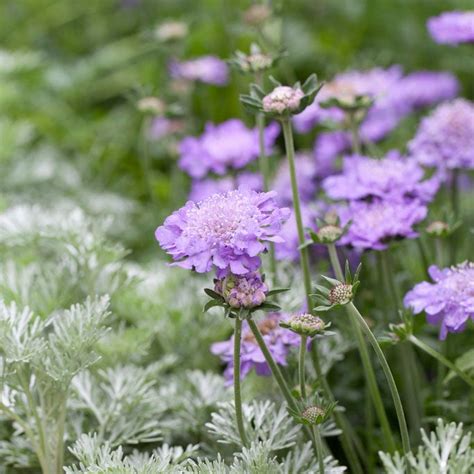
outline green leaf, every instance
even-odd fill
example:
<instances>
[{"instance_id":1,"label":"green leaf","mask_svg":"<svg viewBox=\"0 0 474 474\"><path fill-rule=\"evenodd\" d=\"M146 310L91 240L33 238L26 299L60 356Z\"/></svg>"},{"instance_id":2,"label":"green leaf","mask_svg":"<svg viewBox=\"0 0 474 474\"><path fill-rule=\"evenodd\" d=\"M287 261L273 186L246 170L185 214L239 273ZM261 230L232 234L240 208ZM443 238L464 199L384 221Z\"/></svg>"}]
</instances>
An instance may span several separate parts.
<instances>
[{"instance_id":1,"label":"green leaf","mask_svg":"<svg viewBox=\"0 0 474 474\"><path fill-rule=\"evenodd\" d=\"M328 282L335 286L339 285L343 282L341 282L338 280L328 277L324 275L321 275L322 278Z\"/></svg>"},{"instance_id":2,"label":"green leaf","mask_svg":"<svg viewBox=\"0 0 474 474\"><path fill-rule=\"evenodd\" d=\"M212 308L212 307L219 306L223 306L222 302L219 301L214 299L207 302L203 309L203 312L205 312Z\"/></svg>"},{"instance_id":3,"label":"green leaf","mask_svg":"<svg viewBox=\"0 0 474 474\"><path fill-rule=\"evenodd\" d=\"M285 292L289 291L289 288L275 288L277 289L270 290L267 294L267 296L272 296Z\"/></svg>"},{"instance_id":4,"label":"green leaf","mask_svg":"<svg viewBox=\"0 0 474 474\"><path fill-rule=\"evenodd\" d=\"M204 291L207 295L216 300L223 302L224 300L224 298L220 294L213 290L208 288L205 288Z\"/></svg>"},{"instance_id":5,"label":"green leaf","mask_svg":"<svg viewBox=\"0 0 474 474\"><path fill-rule=\"evenodd\" d=\"M277 311L281 310L281 307L274 303L266 302L256 308L255 309L255 310L272 311Z\"/></svg>"},{"instance_id":6,"label":"green leaf","mask_svg":"<svg viewBox=\"0 0 474 474\"><path fill-rule=\"evenodd\" d=\"M474 348L469 350L463 354L458 358L454 362L457 367L468 374L474 372ZM444 379L443 383L447 383L458 375L451 370Z\"/></svg>"}]
</instances>

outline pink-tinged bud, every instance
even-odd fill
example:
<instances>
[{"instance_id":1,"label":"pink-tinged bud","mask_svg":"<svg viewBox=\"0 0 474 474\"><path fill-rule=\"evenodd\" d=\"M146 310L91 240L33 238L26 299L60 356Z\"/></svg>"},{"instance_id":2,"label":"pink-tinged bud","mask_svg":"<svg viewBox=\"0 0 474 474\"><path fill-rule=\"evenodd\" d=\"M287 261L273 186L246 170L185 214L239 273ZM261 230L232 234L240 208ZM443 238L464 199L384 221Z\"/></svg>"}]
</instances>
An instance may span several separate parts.
<instances>
[{"instance_id":1,"label":"pink-tinged bud","mask_svg":"<svg viewBox=\"0 0 474 474\"><path fill-rule=\"evenodd\" d=\"M282 114L295 111L299 108L301 99L305 96L301 89L297 89L287 86L278 86L269 94L263 98L262 102L264 111L266 112Z\"/></svg>"},{"instance_id":2,"label":"pink-tinged bud","mask_svg":"<svg viewBox=\"0 0 474 474\"><path fill-rule=\"evenodd\" d=\"M215 291L223 296L225 301L234 309L251 309L259 306L265 302L268 289L258 273L253 272L245 275L235 275L231 274L215 282Z\"/></svg>"},{"instance_id":3,"label":"pink-tinged bud","mask_svg":"<svg viewBox=\"0 0 474 474\"><path fill-rule=\"evenodd\" d=\"M340 284L335 286L330 290L329 299L330 303L333 304L345 305L351 301L353 297L353 288L351 284L344 284Z\"/></svg>"}]
</instances>

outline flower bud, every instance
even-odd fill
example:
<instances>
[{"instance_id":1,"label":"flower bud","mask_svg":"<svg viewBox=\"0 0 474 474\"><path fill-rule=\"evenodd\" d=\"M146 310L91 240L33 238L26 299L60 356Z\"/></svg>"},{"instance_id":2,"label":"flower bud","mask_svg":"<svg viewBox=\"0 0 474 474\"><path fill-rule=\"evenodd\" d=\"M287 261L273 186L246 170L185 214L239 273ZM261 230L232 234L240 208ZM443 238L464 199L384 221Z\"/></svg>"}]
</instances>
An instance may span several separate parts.
<instances>
[{"instance_id":1,"label":"flower bud","mask_svg":"<svg viewBox=\"0 0 474 474\"><path fill-rule=\"evenodd\" d=\"M255 4L250 7L244 12L244 21L248 24L255 26L259 25L266 21L271 15L271 9L265 4Z\"/></svg>"},{"instance_id":2,"label":"flower bud","mask_svg":"<svg viewBox=\"0 0 474 474\"><path fill-rule=\"evenodd\" d=\"M294 112L299 108L301 100L304 96L304 92L300 89L287 86L278 86L269 94L264 97L262 101L264 111L267 112L281 114Z\"/></svg>"},{"instance_id":3,"label":"flower bud","mask_svg":"<svg viewBox=\"0 0 474 474\"><path fill-rule=\"evenodd\" d=\"M437 237L440 237L445 235L450 231L449 226L447 223L440 221L432 221L426 228L426 232L430 235Z\"/></svg>"},{"instance_id":4,"label":"flower bud","mask_svg":"<svg viewBox=\"0 0 474 474\"><path fill-rule=\"evenodd\" d=\"M351 301L353 297L353 286L350 284L344 284L340 284L335 286L330 290L329 296L329 300L331 304L345 305Z\"/></svg>"},{"instance_id":5,"label":"flower bud","mask_svg":"<svg viewBox=\"0 0 474 474\"><path fill-rule=\"evenodd\" d=\"M305 314L294 315L286 322L281 323L281 326L287 328L296 333L305 336L314 337L315 335L323 333L326 326L323 320L317 316L311 314L303 313Z\"/></svg>"},{"instance_id":6,"label":"flower bud","mask_svg":"<svg viewBox=\"0 0 474 474\"><path fill-rule=\"evenodd\" d=\"M268 289L258 273L251 273L244 275L235 275L231 274L222 279L215 280L215 291L221 295L231 308L238 309L251 309L259 306L265 302Z\"/></svg>"},{"instance_id":7,"label":"flower bud","mask_svg":"<svg viewBox=\"0 0 474 474\"><path fill-rule=\"evenodd\" d=\"M326 414L325 410L318 406L308 406L301 414L301 418L310 424L314 425L319 424L323 421Z\"/></svg>"},{"instance_id":8,"label":"flower bud","mask_svg":"<svg viewBox=\"0 0 474 474\"><path fill-rule=\"evenodd\" d=\"M139 111L146 113L150 113L156 115L160 115L164 112L165 106L163 102L159 99L155 97L144 97L137 102L137 107Z\"/></svg>"},{"instance_id":9,"label":"flower bud","mask_svg":"<svg viewBox=\"0 0 474 474\"><path fill-rule=\"evenodd\" d=\"M341 237L343 233L343 229L336 225L329 224L324 226L319 229L316 233L321 243L333 243L337 241Z\"/></svg>"},{"instance_id":10,"label":"flower bud","mask_svg":"<svg viewBox=\"0 0 474 474\"><path fill-rule=\"evenodd\" d=\"M188 27L186 23L177 21L168 21L170 22L165 22L158 26L155 31L155 37L159 40L165 42L169 41L178 40L186 36L188 32Z\"/></svg>"}]
</instances>

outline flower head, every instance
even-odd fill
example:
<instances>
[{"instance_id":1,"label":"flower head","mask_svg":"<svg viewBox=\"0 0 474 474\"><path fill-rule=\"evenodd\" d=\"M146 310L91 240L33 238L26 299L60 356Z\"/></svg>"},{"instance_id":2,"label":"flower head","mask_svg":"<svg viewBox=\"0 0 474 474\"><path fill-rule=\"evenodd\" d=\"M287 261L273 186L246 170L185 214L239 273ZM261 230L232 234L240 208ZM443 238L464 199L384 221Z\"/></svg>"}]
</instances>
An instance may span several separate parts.
<instances>
[{"instance_id":1,"label":"flower head","mask_svg":"<svg viewBox=\"0 0 474 474\"><path fill-rule=\"evenodd\" d=\"M259 306L265 302L268 288L258 273L254 272L244 275L236 275L230 274L223 278L215 280L215 291L222 296L227 304L234 309L251 309Z\"/></svg>"},{"instance_id":2,"label":"flower head","mask_svg":"<svg viewBox=\"0 0 474 474\"><path fill-rule=\"evenodd\" d=\"M428 30L433 39L438 43L455 45L461 43L474 43L474 11L466 11L462 12L458 11L452 11L450 12L445 12L438 16L430 18L427 23Z\"/></svg>"},{"instance_id":3,"label":"flower head","mask_svg":"<svg viewBox=\"0 0 474 474\"><path fill-rule=\"evenodd\" d=\"M414 138L409 142L408 146L411 153L422 165L436 167L442 170L460 168L474 169L474 103L464 99L457 99L448 103L441 104L427 117L423 119Z\"/></svg>"},{"instance_id":4,"label":"flower head","mask_svg":"<svg viewBox=\"0 0 474 474\"><path fill-rule=\"evenodd\" d=\"M424 180L425 172L415 160L403 158L397 151L391 151L385 158L377 160L372 158L354 155L345 158L341 174L328 177L323 182L323 188L329 197L337 200L341 199L358 200L376 197L381 199L395 201L402 201L408 198L416 198L423 202L427 202L432 200L439 187L439 181L435 178L428 180Z\"/></svg>"},{"instance_id":5,"label":"flower head","mask_svg":"<svg viewBox=\"0 0 474 474\"><path fill-rule=\"evenodd\" d=\"M421 282L405 295L404 302L405 306L411 308L415 314L425 311L429 324L440 325L440 339L444 340L449 332L461 332L469 319L474 320L474 262L465 262L449 268L440 269L436 266L429 267L429 273L434 283Z\"/></svg>"},{"instance_id":6,"label":"flower head","mask_svg":"<svg viewBox=\"0 0 474 474\"><path fill-rule=\"evenodd\" d=\"M213 195L198 203L188 201L186 205L167 218L162 226L157 229L155 235L162 248L174 258L175 264L201 273L210 271L215 266L220 276L229 272L240 275L256 270L260 265L259 254L265 251L267 242L283 242L279 235L282 224L289 216L289 209L276 207L274 192L260 193L247 190L236 190Z\"/></svg>"},{"instance_id":7,"label":"flower head","mask_svg":"<svg viewBox=\"0 0 474 474\"><path fill-rule=\"evenodd\" d=\"M317 316L306 313L291 316L289 320L280 323L281 327L289 329L295 333L304 336L313 337L319 334L323 334L327 326L322 319Z\"/></svg>"},{"instance_id":8,"label":"flower head","mask_svg":"<svg viewBox=\"0 0 474 474\"><path fill-rule=\"evenodd\" d=\"M328 298L331 304L336 305L344 305L348 303L352 300L353 296L353 288L351 284L341 283L331 288Z\"/></svg>"},{"instance_id":9,"label":"flower head","mask_svg":"<svg viewBox=\"0 0 474 474\"><path fill-rule=\"evenodd\" d=\"M202 178L211 171L222 176L230 169L240 169L259 156L258 129L248 129L242 121L236 119L232 119L217 125L208 123L203 134L198 137L185 137L180 144L180 156L179 167L194 178ZM272 123L266 128L264 136L266 152L269 153L279 133L280 128L277 123Z\"/></svg>"},{"instance_id":10,"label":"flower head","mask_svg":"<svg viewBox=\"0 0 474 474\"><path fill-rule=\"evenodd\" d=\"M265 342L276 363L283 366L287 365L287 357L291 348L299 345L300 341L300 336L279 326L282 316L280 313L271 313L257 323L257 324ZM243 321L241 352L241 378L244 378L254 367L257 375L267 376L272 374L259 347L253 335L248 326L247 321ZM229 340L212 344L211 349L212 353L221 357L222 361L227 365L224 375L228 385L232 384L233 370L233 335Z\"/></svg>"},{"instance_id":11,"label":"flower head","mask_svg":"<svg viewBox=\"0 0 474 474\"><path fill-rule=\"evenodd\" d=\"M155 37L160 41L164 42L178 40L184 38L188 33L188 26L186 23L178 21L166 21L158 26L155 30Z\"/></svg>"},{"instance_id":12,"label":"flower head","mask_svg":"<svg viewBox=\"0 0 474 474\"><path fill-rule=\"evenodd\" d=\"M215 56L207 55L190 60L181 62L177 61L172 61L169 67L171 76L175 79L185 79L191 81L199 81L204 83L222 86L227 84L228 80L229 72L227 64L223 61Z\"/></svg>"},{"instance_id":13,"label":"flower head","mask_svg":"<svg viewBox=\"0 0 474 474\"><path fill-rule=\"evenodd\" d=\"M353 201L345 208L340 209L341 224L352 221L347 231L338 242L341 245L350 245L356 248L381 250L386 249L391 240L403 238L414 238L418 235L413 226L424 219L427 214L427 208L416 200L406 203L383 201L378 201L371 203Z\"/></svg>"},{"instance_id":14,"label":"flower head","mask_svg":"<svg viewBox=\"0 0 474 474\"><path fill-rule=\"evenodd\" d=\"M291 113L295 111L299 108L301 100L304 96L302 89L285 86L277 86L272 92L264 97L262 101L264 111L279 114Z\"/></svg>"},{"instance_id":15,"label":"flower head","mask_svg":"<svg viewBox=\"0 0 474 474\"><path fill-rule=\"evenodd\" d=\"M320 423L323 418L324 420L325 414L326 414L324 409L318 406L310 406L306 408L305 408L303 412L301 413L301 417L305 420L311 425L315 425Z\"/></svg>"},{"instance_id":16,"label":"flower head","mask_svg":"<svg viewBox=\"0 0 474 474\"><path fill-rule=\"evenodd\" d=\"M229 63L242 73L260 73L272 67L280 58L282 54L273 55L268 53L263 52L259 46L255 44L251 44L250 53L246 54L240 51L237 51L230 60Z\"/></svg>"}]
</instances>

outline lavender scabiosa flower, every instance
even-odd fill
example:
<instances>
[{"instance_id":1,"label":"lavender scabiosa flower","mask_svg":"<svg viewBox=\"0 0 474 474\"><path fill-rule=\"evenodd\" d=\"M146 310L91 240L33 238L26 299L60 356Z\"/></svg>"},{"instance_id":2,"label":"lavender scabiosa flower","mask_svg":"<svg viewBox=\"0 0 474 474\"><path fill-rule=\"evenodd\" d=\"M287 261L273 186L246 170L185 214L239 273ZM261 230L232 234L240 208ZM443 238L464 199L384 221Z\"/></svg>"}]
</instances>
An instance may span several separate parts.
<instances>
[{"instance_id":1,"label":"lavender scabiosa flower","mask_svg":"<svg viewBox=\"0 0 474 474\"><path fill-rule=\"evenodd\" d=\"M462 43L474 43L474 10L472 11L457 11L445 12L438 16L430 18L427 23L428 30L431 36L437 43L455 45Z\"/></svg>"},{"instance_id":2,"label":"lavender scabiosa flower","mask_svg":"<svg viewBox=\"0 0 474 474\"><path fill-rule=\"evenodd\" d=\"M300 106L301 99L304 97L304 93L301 89L288 86L277 86L274 90L262 99L263 109L266 112L281 114L288 112L289 113L296 111Z\"/></svg>"},{"instance_id":3,"label":"lavender scabiosa flower","mask_svg":"<svg viewBox=\"0 0 474 474\"><path fill-rule=\"evenodd\" d=\"M244 123L236 119L232 119L217 125L208 123L203 134L198 137L187 137L182 140L179 147L181 157L179 163L180 168L194 178L202 178L210 172L222 175L230 169L240 169L259 156L258 129L248 129ZM268 155L281 129L277 123L271 123L265 130L264 138L266 151Z\"/></svg>"},{"instance_id":4,"label":"lavender scabiosa flower","mask_svg":"<svg viewBox=\"0 0 474 474\"><path fill-rule=\"evenodd\" d=\"M396 151L390 151L384 159L375 160L371 158L356 155L345 157L342 173L338 175L328 177L323 181L322 185L327 195L333 199L361 200L375 197L379 199L402 202L408 198L416 198L423 202L428 202L432 200L439 186L439 180L435 178L424 180L425 172L415 160L404 158Z\"/></svg>"},{"instance_id":5,"label":"lavender scabiosa flower","mask_svg":"<svg viewBox=\"0 0 474 474\"><path fill-rule=\"evenodd\" d=\"M256 270L260 265L259 254L267 250L267 242L283 242L279 234L283 223L288 218L290 211L285 208L280 208L276 205L274 192L262 193L246 190L237 190L215 195L197 203L188 200L187 204L167 218L162 226L157 228L155 235L162 248L175 259L175 265L194 270L200 273L209 272L214 266L218 271L218 276L222 276L229 272L239 275Z\"/></svg>"},{"instance_id":6,"label":"lavender scabiosa flower","mask_svg":"<svg viewBox=\"0 0 474 474\"><path fill-rule=\"evenodd\" d=\"M427 117L423 119L414 138L409 142L408 147L411 154L423 165L437 168L441 170L460 168L474 169L474 103L464 99L457 99L450 102L441 104Z\"/></svg>"},{"instance_id":7,"label":"lavender scabiosa flower","mask_svg":"<svg viewBox=\"0 0 474 474\"><path fill-rule=\"evenodd\" d=\"M319 134L314 143L313 153L318 163L324 164L324 169L328 172L333 170L336 157L341 153L350 148L351 144L350 134L342 131L332 131L328 132L323 132Z\"/></svg>"},{"instance_id":8,"label":"lavender scabiosa flower","mask_svg":"<svg viewBox=\"0 0 474 474\"><path fill-rule=\"evenodd\" d=\"M299 345L300 340L300 336L284 329L279 326L280 321L283 319L281 314L277 313L271 313L257 323L259 329L268 348L276 363L283 366L287 365L287 357L291 348ZM254 368L258 376L267 376L271 375L270 369L246 321L244 321L243 325L241 351L241 377L242 379ZM233 335L229 340L215 343L211 347L211 353L219 356L226 365L224 373L225 378L228 385L232 384L233 370Z\"/></svg>"},{"instance_id":9,"label":"lavender scabiosa flower","mask_svg":"<svg viewBox=\"0 0 474 474\"><path fill-rule=\"evenodd\" d=\"M259 173L244 172L234 177L226 177L218 179L211 179L211 178L193 181L188 199L196 202L201 201L216 193L222 193L238 189L243 189L257 191L263 191L263 178Z\"/></svg>"},{"instance_id":10,"label":"lavender scabiosa flower","mask_svg":"<svg viewBox=\"0 0 474 474\"><path fill-rule=\"evenodd\" d=\"M347 231L338 242L339 245L350 245L358 249L368 249L383 250L387 248L389 241L402 238L414 238L418 235L413 226L424 219L427 214L427 207L415 200L407 203L384 201L378 201L371 203L353 201L346 207L340 209L341 224L344 225L352 221Z\"/></svg>"},{"instance_id":11,"label":"lavender scabiosa flower","mask_svg":"<svg viewBox=\"0 0 474 474\"><path fill-rule=\"evenodd\" d=\"M183 79L191 81L198 81L209 84L223 86L228 83L229 69L226 63L215 56L207 55L190 60L181 62L175 60L170 63L169 67L170 75L175 79Z\"/></svg>"},{"instance_id":12,"label":"lavender scabiosa flower","mask_svg":"<svg viewBox=\"0 0 474 474\"><path fill-rule=\"evenodd\" d=\"M223 297L225 301L231 308L238 309L251 309L259 306L265 302L268 289L267 285L263 281L261 276L256 272L252 272L244 275L236 275L230 274L220 279L215 279L215 291Z\"/></svg>"},{"instance_id":13,"label":"lavender scabiosa flower","mask_svg":"<svg viewBox=\"0 0 474 474\"><path fill-rule=\"evenodd\" d=\"M440 339L444 340L449 332L455 333L463 331L469 319L474 320L474 262L465 262L449 268L441 269L434 265L429 268L429 274L434 283L422 282L418 284L405 295L404 302L405 306L411 308L415 314L425 311L429 324L440 325Z\"/></svg>"}]
</instances>

